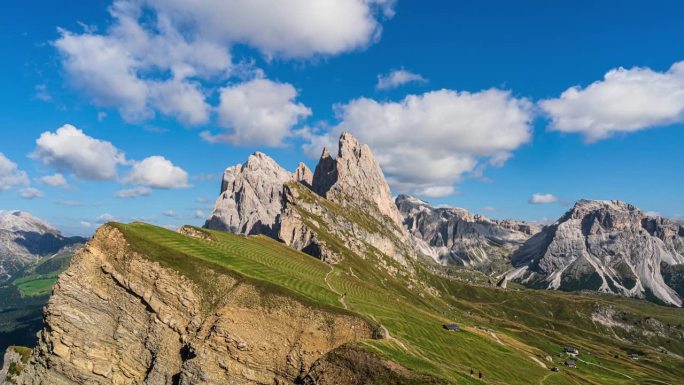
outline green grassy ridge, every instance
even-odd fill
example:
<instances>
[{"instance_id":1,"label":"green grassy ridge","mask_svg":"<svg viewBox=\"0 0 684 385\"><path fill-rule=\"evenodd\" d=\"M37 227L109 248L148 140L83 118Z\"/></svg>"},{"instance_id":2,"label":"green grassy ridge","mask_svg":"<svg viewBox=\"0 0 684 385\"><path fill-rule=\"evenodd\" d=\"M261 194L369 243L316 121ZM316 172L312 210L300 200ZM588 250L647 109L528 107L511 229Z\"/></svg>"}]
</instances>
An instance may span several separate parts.
<instances>
[{"instance_id":1,"label":"green grassy ridge","mask_svg":"<svg viewBox=\"0 0 684 385\"><path fill-rule=\"evenodd\" d=\"M221 288L217 287L215 278L206 272L211 271L217 274L226 274L239 281L251 284L263 292L292 297L308 305L336 313L357 315L339 307L338 296L324 284L313 285L300 277L312 274L317 277L323 277L329 270L328 265L309 256L289 248L270 238L262 236L249 237L217 231L193 228L210 236L210 241L187 236L154 226L136 222L128 225L114 222L106 224L120 230L133 249L143 256L161 264L178 272L195 283L203 294L203 310L207 313L213 311L222 298L215 298L223 293ZM278 258L274 258L274 247L285 253L286 257L298 259L300 270L274 269L272 267L283 267ZM364 317L372 326L377 323Z\"/></svg>"},{"instance_id":2,"label":"green grassy ridge","mask_svg":"<svg viewBox=\"0 0 684 385\"><path fill-rule=\"evenodd\" d=\"M431 274L416 267L421 278L440 291L441 297L420 296L418 292L406 287L406 282L385 273L377 267L377 255L368 255L363 258L348 257L338 264L331 266L266 237L248 237L220 232L201 230L210 235L210 240L192 238L150 225L135 223L130 225L115 224L133 247L146 256L176 270L202 286L202 272L207 268L248 279L258 286L313 303L329 310L345 312L337 293L346 293L345 300L350 312L378 322L387 328L394 339L364 341L363 345L383 356L414 370L447 379L456 383L467 383L471 380L466 374L472 368L485 372L487 383L577 384L591 382L607 384L637 383L649 377L670 382L684 373L681 362L622 361L609 359L618 348L614 340L597 332L594 325L580 320L573 309L576 305L584 316L594 302L606 300L562 293L534 291L506 291L470 286ZM554 355L564 344L572 344L593 352L602 365L612 370L622 371L636 379L631 382L621 375L590 365L581 365L576 371L564 370L555 374L541 367L527 356L532 355L543 360L544 355ZM611 305L641 311L656 310L672 320L683 314L668 308L645 306L617 298ZM473 328L476 323L483 323L509 342L502 344ZM448 321L456 321L464 325L464 331L456 333L443 330L441 324ZM559 358L554 357L554 362L545 364L559 366ZM325 281L326 274L334 291L330 289Z\"/></svg>"}]
</instances>

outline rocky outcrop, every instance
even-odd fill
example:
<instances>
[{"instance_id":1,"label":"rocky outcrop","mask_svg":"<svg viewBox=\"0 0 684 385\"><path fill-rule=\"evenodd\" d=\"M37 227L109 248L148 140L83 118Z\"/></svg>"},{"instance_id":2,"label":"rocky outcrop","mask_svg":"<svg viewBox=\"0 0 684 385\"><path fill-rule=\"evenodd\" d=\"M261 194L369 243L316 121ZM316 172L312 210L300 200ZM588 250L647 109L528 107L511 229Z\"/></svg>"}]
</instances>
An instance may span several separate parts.
<instances>
[{"instance_id":1,"label":"rocky outcrop","mask_svg":"<svg viewBox=\"0 0 684 385\"><path fill-rule=\"evenodd\" d=\"M401 228L402 219L395 205L388 185L380 168L368 146L360 143L349 133L345 132L340 135L338 155L336 159L332 158L327 148L324 149L320 160L313 177L313 190L319 195L343 205L350 201L362 206L369 206L373 205L372 209L388 217Z\"/></svg>"},{"instance_id":2,"label":"rocky outcrop","mask_svg":"<svg viewBox=\"0 0 684 385\"><path fill-rule=\"evenodd\" d=\"M293 179L298 182L301 183L309 188L312 188L313 178L313 174L310 170L304 163L300 162L297 168L293 174Z\"/></svg>"},{"instance_id":3,"label":"rocky outcrop","mask_svg":"<svg viewBox=\"0 0 684 385\"><path fill-rule=\"evenodd\" d=\"M565 290L589 290L641 298L646 298L681 307L684 294L671 287L663 274L664 270L672 271L684 263L684 227L667 219L649 217L636 207L620 201L603 201L581 200L555 223L547 227L530 239L512 255L512 263L516 268L508 277L531 286Z\"/></svg>"},{"instance_id":4,"label":"rocky outcrop","mask_svg":"<svg viewBox=\"0 0 684 385\"><path fill-rule=\"evenodd\" d=\"M33 216L27 212L15 211L13 212L0 212L0 283L7 281L27 266L55 253L65 247L85 242L85 238L79 237L65 237L56 229L44 221Z\"/></svg>"},{"instance_id":5,"label":"rocky outcrop","mask_svg":"<svg viewBox=\"0 0 684 385\"><path fill-rule=\"evenodd\" d=\"M283 185L291 179L292 175L264 153L257 152L249 156L245 164L232 166L224 171L220 194L216 201L212 214L205 224L207 228L245 234L266 234L272 236L277 230L277 217L282 210L282 193Z\"/></svg>"},{"instance_id":6,"label":"rocky outcrop","mask_svg":"<svg viewBox=\"0 0 684 385\"><path fill-rule=\"evenodd\" d=\"M201 274L209 276L210 287L201 286L172 269L163 266L132 249L122 233L115 227L106 225L98 230L93 240L75 256L70 267L60 278L45 311L45 327L26 367L17 379L17 384L97 384L217 384L290 384L307 373L310 366L329 351L345 343L373 336L375 327L357 317L305 304L291 297L261 288L218 270L206 269Z\"/></svg>"},{"instance_id":7,"label":"rocky outcrop","mask_svg":"<svg viewBox=\"0 0 684 385\"><path fill-rule=\"evenodd\" d=\"M321 259L333 263L340 260L344 249L362 257L379 252L406 266L408 256L413 254L407 231L402 224L401 219L381 170L368 147L359 143L354 137L347 133L340 136L338 158L333 158L325 148L313 174L302 162L292 175L265 155L258 153L252 156L244 166L233 166L225 171L221 194L217 200L212 216L206 223L204 227L244 234L264 234L282 241L288 245Z\"/></svg>"},{"instance_id":8,"label":"rocky outcrop","mask_svg":"<svg viewBox=\"0 0 684 385\"><path fill-rule=\"evenodd\" d=\"M399 195L396 200L396 204L403 218L404 224L412 236L420 252L431 257L437 262L445 265L452 264L468 266L479 269L491 269L497 264L502 266L508 264L508 256L534 234L541 229L537 226L522 222L506 220L502 221L492 220L480 215L472 214L463 208L436 208L417 198L405 195Z\"/></svg>"},{"instance_id":9,"label":"rocky outcrop","mask_svg":"<svg viewBox=\"0 0 684 385\"><path fill-rule=\"evenodd\" d=\"M376 355L372 354L360 347L351 345L344 345L330 352L316 362L302 379L301 383L305 385L341 385L390 384L396 385L403 384L446 385L451 383L438 378L409 371L393 362L382 359Z\"/></svg>"}]
</instances>

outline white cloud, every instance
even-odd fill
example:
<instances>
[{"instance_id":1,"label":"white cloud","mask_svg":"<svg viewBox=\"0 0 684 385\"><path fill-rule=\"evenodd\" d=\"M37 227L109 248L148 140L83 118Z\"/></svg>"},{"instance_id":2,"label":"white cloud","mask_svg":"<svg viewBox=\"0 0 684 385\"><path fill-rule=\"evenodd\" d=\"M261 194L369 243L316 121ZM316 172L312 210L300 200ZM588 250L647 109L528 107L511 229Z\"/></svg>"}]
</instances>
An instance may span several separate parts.
<instances>
[{"instance_id":1,"label":"white cloud","mask_svg":"<svg viewBox=\"0 0 684 385\"><path fill-rule=\"evenodd\" d=\"M149 196L152 192L150 188L142 186L129 189L125 189L117 191L115 195L118 198L133 198L141 196Z\"/></svg>"},{"instance_id":2,"label":"white cloud","mask_svg":"<svg viewBox=\"0 0 684 385\"><path fill-rule=\"evenodd\" d=\"M644 215L650 217L654 218L662 216L660 212L654 211L648 211L644 212Z\"/></svg>"},{"instance_id":3,"label":"white cloud","mask_svg":"<svg viewBox=\"0 0 684 385\"><path fill-rule=\"evenodd\" d=\"M109 10L113 23L102 33L87 27L81 34L60 29L60 37L53 43L60 54L65 74L73 87L88 96L96 105L116 108L126 121L137 122L153 118L157 113L177 119L187 125L200 125L209 122L211 108L206 100L217 81L224 81L232 76L240 77L257 71L249 58L234 65L230 51L235 44L246 44L255 48L267 57L306 58L318 55L332 55L363 48L379 39L382 29L379 19L393 16L394 0L289 0L285 1L251 0L203 0L190 2L178 0L115 0Z\"/></svg>"},{"instance_id":4,"label":"white cloud","mask_svg":"<svg viewBox=\"0 0 684 385\"><path fill-rule=\"evenodd\" d=\"M230 71L232 63L227 47L204 40L198 40L185 36L165 17L154 18L152 23L142 23L143 12L138 1L115 1L109 10L115 22L104 35L88 32L77 34L64 30L60 30L61 37L54 42L61 55L64 69L71 84L92 99L96 105L117 108L124 119L130 122L137 122L154 117L156 111L179 120L190 126L208 122L210 108L199 85L193 79L225 78Z\"/></svg>"},{"instance_id":5,"label":"white cloud","mask_svg":"<svg viewBox=\"0 0 684 385\"><path fill-rule=\"evenodd\" d=\"M483 168L488 165L501 166L514 150L530 140L531 135L532 105L528 100L513 97L510 92L494 89L471 93L443 89L418 95L410 95L399 102L378 102L372 99L360 98L338 107L338 116L341 121L336 127L321 135L303 133L310 142L303 147L310 156L319 156L322 145L334 144L340 131L350 131L362 142L370 146L381 166L394 192L422 193L433 198L455 192L454 185L471 173L481 174Z\"/></svg>"},{"instance_id":6,"label":"white cloud","mask_svg":"<svg viewBox=\"0 0 684 385\"><path fill-rule=\"evenodd\" d=\"M197 219L206 219L206 214L201 210L196 210L194 214L194 218Z\"/></svg>"},{"instance_id":7,"label":"white cloud","mask_svg":"<svg viewBox=\"0 0 684 385\"><path fill-rule=\"evenodd\" d=\"M299 57L307 57L317 54L331 55L365 47L379 38L381 31L379 16L392 17L395 0L289 0L285 1L253 0L207 0L190 2L182 0L165 0L163 1L146 1L147 5L155 9L160 16L167 18L177 25L190 25L192 35L198 38L230 45L236 43L244 43L256 48L268 56Z\"/></svg>"},{"instance_id":8,"label":"white cloud","mask_svg":"<svg viewBox=\"0 0 684 385\"><path fill-rule=\"evenodd\" d=\"M86 221L80 221L80 225L85 228L89 228L93 225L90 222Z\"/></svg>"},{"instance_id":9,"label":"white cloud","mask_svg":"<svg viewBox=\"0 0 684 385\"><path fill-rule=\"evenodd\" d=\"M431 186L423 188L414 191L417 195L430 198L441 197L447 196L452 194L457 190L452 186Z\"/></svg>"},{"instance_id":10,"label":"white cloud","mask_svg":"<svg viewBox=\"0 0 684 385\"><path fill-rule=\"evenodd\" d=\"M18 168L17 164L8 159L1 151L0 154L0 191L6 190L16 186L29 184L29 180L26 173Z\"/></svg>"},{"instance_id":11,"label":"white cloud","mask_svg":"<svg viewBox=\"0 0 684 385\"><path fill-rule=\"evenodd\" d=\"M33 199L43 197L44 195L41 191L35 188L29 187L25 188L23 188L20 192L21 197L24 199Z\"/></svg>"},{"instance_id":12,"label":"white cloud","mask_svg":"<svg viewBox=\"0 0 684 385\"><path fill-rule=\"evenodd\" d=\"M167 217L171 217L172 218L177 216L177 214L172 210L166 210L161 214Z\"/></svg>"},{"instance_id":13,"label":"white cloud","mask_svg":"<svg viewBox=\"0 0 684 385\"><path fill-rule=\"evenodd\" d=\"M59 173L54 173L56 174L39 177L41 178L38 179L44 184L54 187L65 187L69 186L63 174Z\"/></svg>"},{"instance_id":14,"label":"white cloud","mask_svg":"<svg viewBox=\"0 0 684 385\"><path fill-rule=\"evenodd\" d=\"M198 83L174 80L160 83L154 83L151 87L151 97L154 103L162 114L173 117L187 125L198 125L207 122L209 119L211 107L205 101L205 96Z\"/></svg>"},{"instance_id":15,"label":"white cloud","mask_svg":"<svg viewBox=\"0 0 684 385\"><path fill-rule=\"evenodd\" d=\"M52 96L50 94L47 89L47 86L44 84L39 84L34 87L35 91L36 91L35 96L38 99L43 101L48 102L52 100Z\"/></svg>"},{"instance_id":16,"label":"white cloud","mask_svg":"<svg viewBox=\"0 0 684 385\"><path fill-rule=\"evenodd\" d=\"M413 73L403 69L395 70L387 74L377 75L377 81L376 88L380 90L386 90L396 88L403 85L410 83L425 83L428 81L424 77L419 74Z\"/></svg>"},{"instance_id":17,"label":"white cloud","mask_svg":"<svg viewBox=\"0 0 684 385\"><path fill-rule=\"evenodd\" d=\"M281 146L283 139L291 135L291 128L300 120L311 115L311 110L302 104L294 101L297 96L297 92L291 84L275 82L267 79L258 78L251 81L222 89L218 111L220 125L230 130L229 132L216 135L204 132L202 137L211 142L223 142L238 145L254 145L261 144L271 146Z\"/></svg>"},{"instance_id":18,"label":"white cloud","mask_svg":"<svg viewBox=\"0 0 684 385\"><path fill-rule=\"evenodd\" d=\"M559 98L544 100L539 103L540 107L549 115L552 120L550 130L582 134L588 142L592 142L607 138L617 133L638 131L652 127L684 122L684 62L677 62L666 72L659 72L646 68L635 67L630 69L619 68L609 71L601 81L597 81L584 88L578 86L570 88L563 92Z\"/></svg>"},{"instance_id":19,"label":"white cloud","mask_svg":"<svg viewBox=\"0 0 684 385\"><path fill-rule=\"evenodd\" d=\"M31 157L39 160L44 164L52 166L60 170L73 172L76 177L86 180L108 180L117 178L117 165L125 163L124 153L119 150L109 142L93 138L83 133L83 131L67 123L53 133L48 131L41 134L36 141L36 148Z\"/></svg>"},{"instance_id":20,"label":"white cloud","mask_svg":"<svg viewBox=\"0 0 684 385\"><path fill-rule=\"evenodd\" d=\"M496 208L491 206L485 206L487 207L483 207L482 210L486 212L492 212L496 211Z\"/></svg>"},{"instance_id":21,"label":"white cloud","mask_svg":"<svg viewBox=\"0 0 684 385\"><path fill-rule=\"evenodd\" d=\"M130 174L125 178L125 182L159 189L182 188L189 187L188 180L188 173L181 168L173 165L173 163L161 156L151 156L139 162L134 162Z\"/></svg>"},{"instance_id":22,"label":"white cloud","mask_svg":"<svg viewBox=\"0 0 684 385\"><path fill-rule=\"evenodd\" d=\"M552 194L548 194L536 193L532 195L528 201L528 203L533 204L545 204L554 203L559 201L558 197Z\"/></svg>"},{"instance_id":23,"label":"white cloud","mask_svg":"<svg viewBox=\"0 0 684 385\"><path fill-rule=\"evenodd\" d=\"M80 207L86 205L82 202L78 201L58 200L54 202L56 203L55 204L63 206L72 207Z\"/></svg>"},{"instance_id":24,"label":"white cloud","mask_svg":"<svg viewBox=\"0 0 684 385\"><path fill-rule=\"evenodd\" d=\"M96 222L101 224L102 223L110 222L112 221L116 221L116 219L112 214L108 213L104 213L102 214L96 218Z\"/></svg>"}]
</instances>

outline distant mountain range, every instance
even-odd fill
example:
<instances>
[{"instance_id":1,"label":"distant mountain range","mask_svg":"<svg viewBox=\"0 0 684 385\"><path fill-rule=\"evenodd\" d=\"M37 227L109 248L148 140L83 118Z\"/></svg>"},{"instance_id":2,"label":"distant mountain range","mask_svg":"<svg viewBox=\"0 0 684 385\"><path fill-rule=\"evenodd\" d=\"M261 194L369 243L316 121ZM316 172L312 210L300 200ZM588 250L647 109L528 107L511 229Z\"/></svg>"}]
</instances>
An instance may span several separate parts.
<instances>
[{"instance_id":1,"label":"distant mountain range","mask_svg":"<svg viewBox=\"0 0 684 385\"><path fill-rule=\"evenodd\" d=\"M647 299L681 307L684 296L684 226L664 218L648 216L632 205L618 201L603 201L581 200L557 221L532 237L511 256L511 263L516 268L508 277L532 287L567 290L589 290Z\"/></svg>"},{"instance_id":2,"label":"distant mountain range","mask_svg":"<svg viewBox=\"0 0 684 385\"><path fill-rule=\"evenodd\" d=\"M520 283L534 288L612 292L678 306L675 285L681 265L682 229L671 221L647 217L634 207L619 202L581 201L555 224L543 228L523 222L490 219L456 208L436 208L414 197L400 196L394 199L371 150L347 133L340 135L336 157L325 148L313 173L302 163L292 173L261 152L251 155L244 164L232 166L225 171L220 194L205 229L186 225L175 231L139 222L104 224L75 256L52 289L35 349L8 348L3 369L11 383L22 385L49 384L277 384L281 385L444 384L471 383L470 368L486 373L485 383L676 383L684 374L684 342L683 309L613 296L580 295L549 290L524 290ZM22 297L31 296L45 279L46 264L54 265L58 257L48 257L23 269L34 284L13 277ZM508 278L518 282L507 287Z\"/></svg>"},{"instance_id":3,"label":"distant mountain range","mask_svg":"<svg viewBox=\"0 0 684 385\"><path fill-rule=\"evenodd\" d=\"M400 195L393 201L388 185L369 148L345 132L340 138L338 155L335 159L325 148L313 173L302 163L292 174L265 154L258 152L250 156L245 164L230 167L224 173L221 192L211 216L204 225L208 228L246 234L265 234L319 258L334 261L339 258L338 245L330 244L321 228L345 240L344 245L362 254L377 249L404 265L411 254L422 254L442 265L456 265L488 274L497 281L513 280L529 287L570 291L594 291L648 299L681 307L684 293L684 226L668 219L649 217L631 205L622 202L581 200L554 224L545 227L516 220L493 220L460 208L437 208L415 197ZM351 208L348 213L330 211L326 200Z\"/></svg>"},{"instance_id":4,"label":"distant mountain range","mask_svg":"<svg viewBox=\"0 0 684 385\"><path fill-rule=\"evenodd\" d=\"M6 212L0 212L0 284L7 281L17 274L24 268L40 259L56 253L65 247L75 244L84 243L86 239L81 237L65 237L56 229L44 221L31 215L30 213L18 211Z\"/></svg>"}]
</instances>

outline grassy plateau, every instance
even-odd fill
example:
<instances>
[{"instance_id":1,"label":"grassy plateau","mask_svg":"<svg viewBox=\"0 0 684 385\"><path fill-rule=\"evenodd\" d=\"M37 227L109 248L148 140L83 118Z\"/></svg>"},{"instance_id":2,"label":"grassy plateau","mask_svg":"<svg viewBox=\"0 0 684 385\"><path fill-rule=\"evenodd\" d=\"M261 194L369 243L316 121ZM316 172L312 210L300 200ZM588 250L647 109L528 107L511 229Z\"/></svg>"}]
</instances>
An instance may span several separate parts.
<instances>
[{"instance_id":1,"label":"grassy plateau","mask_svg":"<svg viewBox=\"0 0 684 385\"><path fill-rule=\"evenodd\" d=\"M433 274L416 262L413 267L419 279L432 288L425 290L383 271L374 256L359 258L351 255L338 264L330 265L264 236L251 237L199 229L209 235L208 239L189 237L150 224L112 224L122 231L131 246L145 256L190 278L200 287L210 291L209 275L201 273L207 269L242 277L262 286L330 310L354 313L381 324L389 333L390 338L360 342L366 349L416 371L432 375L453 383L483 383L469 377L470 368L484 373L484 383L502 384L677 384L684 378L684 361L677 355L684 355L684 340L647 335L640 339L614 328L608 328L592 321L591 315L596 306L608 306L625 312L627 321L635 325L649 317L674 327L684 322L684 310L658 306L642 301L603 296L588 296L537 290L502 290L466 284ZM560 353L569 344L581 350L576 370L561 365L567 358ZM457 322L462 331L450 332L441 328L445 322ZM640 352L640 360L629 359L629 352ZM555 366L560 367L559 373L549 370Z\"/></svg>"}]
</instances>

